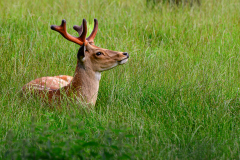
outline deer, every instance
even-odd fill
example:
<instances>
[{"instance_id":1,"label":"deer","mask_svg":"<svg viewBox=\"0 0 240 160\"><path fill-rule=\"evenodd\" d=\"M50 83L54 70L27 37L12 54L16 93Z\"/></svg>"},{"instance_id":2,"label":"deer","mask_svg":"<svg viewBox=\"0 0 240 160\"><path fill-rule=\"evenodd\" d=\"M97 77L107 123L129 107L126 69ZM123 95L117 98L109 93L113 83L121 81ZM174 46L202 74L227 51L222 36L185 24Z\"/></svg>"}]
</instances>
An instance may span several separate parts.
<instances>
[{"instance_id":1,"label":"deer","mask_svg":"<svg viewBox=\"0 0 240 160\"><path fill-rule=\"evenodd\" d=\"M79 45L80 47L77 53L77 63L74 76L62 75L50 77L49 76L45 77L38 78L29 82L22 87L23 93L28 93L39 96L41 98L47 99L47 101L51 103L56 100L57 101L61 101L65 97L69 97L73 96L73 99L82 104L86 104L88 106L95 106L97 98L99 88L99 84L101 77L101 72L111 69L119 65L125 64L129 58L129 54L126 52L113 51L95 46L94 39L97 33L98 27L98 23L97 19L94 19L94 26L92 31L90 35L86 39L87 31L87 23L86 19L83 19L81 26L74 25L73 29L78 32L79 37L76 37L69 34L66 29L66 20L63 19L60 26L55 25L51 25L51 29L58 32L66 39Z\"/></svg>"}]
</instances>

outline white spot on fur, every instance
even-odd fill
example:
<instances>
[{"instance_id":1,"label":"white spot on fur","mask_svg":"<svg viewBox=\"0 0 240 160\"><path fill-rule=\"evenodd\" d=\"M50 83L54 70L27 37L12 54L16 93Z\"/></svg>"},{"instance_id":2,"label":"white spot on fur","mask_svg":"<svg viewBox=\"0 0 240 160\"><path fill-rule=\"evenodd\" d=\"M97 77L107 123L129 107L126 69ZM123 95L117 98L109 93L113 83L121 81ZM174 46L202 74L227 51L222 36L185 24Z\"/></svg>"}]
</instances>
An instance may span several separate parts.
<instances>
[{"instance_id":1,"label":"white spot on fur","mask_svg":"<svg viewBox=\"0 0 240 160\"><path fill-rule=\"evenodd\" d=\"M101 73L99 72L97 72L96 71L95 76L98 81L100 81L101 77Z\"/></svg>"},{"instance_id":2,"label":"white spot on fur","mask_svg":"<svg viewBox=\"0 0 240 160\"><path fill-rule=\"evenodd\" d=\"M85 61L85 57L84 56L81 60L83 63Z\"/></svg>"},{"instance_id":3,"label":"white spot on fur","mask_svg":"<svg viewBox=\"0 0 240 160\"><path fill-rule=\"evenodd\" d=\"M129 59L125 59L121 61L120 60L119 64L125 64L128 60Z\"/></svg>"}]
</instances>

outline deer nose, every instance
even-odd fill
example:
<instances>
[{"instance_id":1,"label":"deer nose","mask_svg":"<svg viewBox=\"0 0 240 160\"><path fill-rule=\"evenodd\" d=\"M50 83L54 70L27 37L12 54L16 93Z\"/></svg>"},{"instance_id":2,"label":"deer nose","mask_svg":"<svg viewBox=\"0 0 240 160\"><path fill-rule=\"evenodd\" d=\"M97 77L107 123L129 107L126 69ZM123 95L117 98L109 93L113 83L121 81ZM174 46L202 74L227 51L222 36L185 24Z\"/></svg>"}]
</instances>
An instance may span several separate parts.
<instances>
[{"instance_id":1,"label":"deer nose","mask_svg":"<svg viewBox=\"0 0 240 160\"><path fill-rule=\"evenodd\" d=\"M123 55L127 56L127 58L129 58L129 54L127 52L123 52Z\"/></svg>"}]
</instances>

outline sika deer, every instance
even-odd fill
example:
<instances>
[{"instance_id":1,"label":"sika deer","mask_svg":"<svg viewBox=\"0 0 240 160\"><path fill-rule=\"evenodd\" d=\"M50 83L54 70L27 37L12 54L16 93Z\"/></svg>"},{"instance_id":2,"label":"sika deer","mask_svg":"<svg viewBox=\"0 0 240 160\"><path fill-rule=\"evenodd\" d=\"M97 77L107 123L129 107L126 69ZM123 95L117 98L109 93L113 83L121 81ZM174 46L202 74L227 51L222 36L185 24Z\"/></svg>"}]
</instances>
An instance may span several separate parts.
<instances>
[{"instance_id":1,"label":"sika deer","mask_svg":"<svg viewBox=\"0 0 240 160\"><path fill-rule=\"evenodd\" d=\"M55 99L61 100L64 96L62 95L67 95L68 97L73 96L75 100L84 104L88 104L95 105L97 98L98 91L99 87L99 83L101 76L101 72L112 68L118 65L124 64L128 61L129 55L128 53L124 52L111 51L111 50L100 48L94 45L94 39L96 35L98 27L98 23L97 19L94 19L94 28L90 36L86 38L87 30L87 23L85 19L83 19L82 25L73 27L78 33L80 37L75 37L67 33L66 28L66 21L62 19L62 23L60 26L52 25L51 29L56 31L60 33L64 38L77 44L81 46L77 54L77 65L75 71L74 77L63 75L51 77L44 77L36 79L26 84L23 88L24 93L29 92L32 94L35 94L43 98L48 98L49 102L51 102Z\"/></svg>"}]
</instances>

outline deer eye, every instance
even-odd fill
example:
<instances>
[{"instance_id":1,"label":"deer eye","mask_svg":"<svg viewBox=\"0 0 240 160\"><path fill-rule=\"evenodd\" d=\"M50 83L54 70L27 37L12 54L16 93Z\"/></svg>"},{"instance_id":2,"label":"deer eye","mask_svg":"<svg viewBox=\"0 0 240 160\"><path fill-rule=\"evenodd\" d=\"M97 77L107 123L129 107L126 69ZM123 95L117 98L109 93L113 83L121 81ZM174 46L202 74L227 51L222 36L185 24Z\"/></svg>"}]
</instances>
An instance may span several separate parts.
<instances>
[{"instance_id":1,"label":"deer eye","mask_svg":"<svg viewBox=\"0 0 240 160\"><path fill-rule=\"evenodd\" d=\"M98 56L102 54L102 52L97 52L96 55Z\"/></svg>"}]
</instances>

